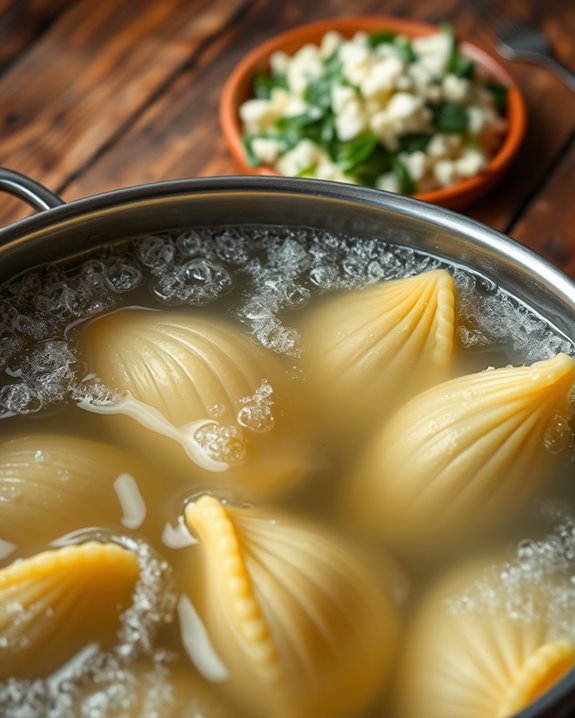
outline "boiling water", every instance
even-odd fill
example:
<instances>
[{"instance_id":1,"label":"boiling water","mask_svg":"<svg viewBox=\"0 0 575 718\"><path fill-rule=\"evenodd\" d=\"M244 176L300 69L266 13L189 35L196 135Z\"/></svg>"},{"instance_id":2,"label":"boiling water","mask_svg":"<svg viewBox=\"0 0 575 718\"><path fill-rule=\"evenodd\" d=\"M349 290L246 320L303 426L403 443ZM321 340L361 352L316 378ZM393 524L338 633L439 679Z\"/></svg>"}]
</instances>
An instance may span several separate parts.
<instances>
[{"instance_id":1,"label":"boiling water","mask_svg":"<svg viewBox=\"0 0 575 718\"><path fill-rule=\"evenodd\" d=\"M78 339L86 322L124 307L163 309L206 317L224 317L281 359L294 392L304 393L308 413L314 414L313 378L305 368L305 350L298 329L309 308L329 299L332 293L350 291L383 280L409 277L431 269L448 268L457 286L457 341L460 349L454 375L514 364L528 364L564 352L575 357L575 347L488 279L413 250L359 237L344 237L303 228L225 227L139 237L93 254L75 265L59 264L30 271L2 286L0 297L0 412L4 438L47 433L89 437L122 446L122 439L108 423L106 413L118 398L90 370ZM82 500L74 509L74 530L64 535L48 506L27 539L14 544L2 536L2 519L18 501L18 493L6 483L0 486L0 560L2 566L46 549L93 539L118 542L137 552L141 571L132 607L123 613L115 648L106 652L92 644L49 678L12 678L0 685L0 713L15 718L86 716L101 718L124 715L169 715L170 705L180 715L224 716L209 694L227 677L227 668L219 658L185 589L198 539L187 530L182 513L185 502L207 491L205 480L190 483L190 474L162 457L147 460L147 470L158 478L143 491L140 476L129 466L112 481L117 503L95 520ZM500 607L529 622L536 608L518 604L519 587L535 583L546 586L545 616L557 629L557 635L575 640L575 579L575 508L572 482L574 449L566 426L555 425L547 440L550 455L560 453L559 479L550 483L552 493L527 506L521 517L498 532L457 550L469 556L495 544L507 546L506 563L494 565L483 577L451 600L449 611L484 613ZM317 470L301 487L270 503L281 511L299 512L340 534L373 555L381 544L363 539L337 517L330 495L368 439L369 430L349 425L345 444L355 454L343 457L338 443L322 435L316 446ZM405 555L396 588L406 617L431 579L462 555L446 554L443 558L423 561ZM253 396L245 396L237 423L273 433L270 388L263 384ZM211 491L231 503L250 499L227 488ZM179 696L194 675L194 707ZM222 447L222 436L204 436L205 442ZM39 464L52 458L39 454Z\"/></svg>"}]
</instances>

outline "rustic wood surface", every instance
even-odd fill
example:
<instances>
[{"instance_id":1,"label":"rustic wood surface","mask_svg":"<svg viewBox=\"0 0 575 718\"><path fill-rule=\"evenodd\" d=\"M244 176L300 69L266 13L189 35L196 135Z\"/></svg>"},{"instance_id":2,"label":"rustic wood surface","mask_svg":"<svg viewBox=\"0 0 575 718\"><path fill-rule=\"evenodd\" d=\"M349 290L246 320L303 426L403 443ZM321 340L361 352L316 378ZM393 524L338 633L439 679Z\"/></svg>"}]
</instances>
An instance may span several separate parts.
<instances>
[{"instance_id":1,"label":"rustic wood surface","mask_svg":"<svg viewBox=\"0 0 575 718\"><path fill-rule=\"evenodd\" d=\"M123 186L164 179L237 173L219 130L217 114L220 89L234 66L249 50L271 36L304 22L353 14L388 14L430 22L451 21L458 34L492 47L495 40L491 18L474 16L463 0L364 0L278 1L256 0L129 0L123 3L103 0L0 0L0 164L26 173L69 200ZM552 73L531 64L504 62L524 91L529 113L528 136L516 162L499 187L465 213L518 238L575 276L575 207L571 198L575 185L575 96ZM575 3L570 0L500 0L546 32L562 62L575 70ZM24 216L30 211L11 198L0 197L0 226Z\"/></svg>"}]
</instances>

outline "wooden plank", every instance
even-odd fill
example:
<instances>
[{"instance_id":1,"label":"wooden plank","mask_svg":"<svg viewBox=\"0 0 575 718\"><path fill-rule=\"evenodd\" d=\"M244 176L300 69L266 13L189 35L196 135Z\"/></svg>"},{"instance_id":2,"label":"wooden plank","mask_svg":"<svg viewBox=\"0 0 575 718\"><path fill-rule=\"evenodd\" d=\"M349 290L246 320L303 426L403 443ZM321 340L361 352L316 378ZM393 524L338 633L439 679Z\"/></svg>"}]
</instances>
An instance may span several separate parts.
<instances>
[{"instance_id":1,"label":"wooden plank","mask_svg":"<svg viewBox=\"0 0 575 718\"><path fill-rule=\"evenodd\" d=\"M141 0L137 4L79 0L54 25L48 33L5 74L0 83L0 106L18 114L18 121L5 128L0 145L0 164L24 172L57 191L112 141L124 125L147 105L164 86L190 62L201 47L231 21L245 3L240 0ZM9 200L2 200L0 207L0 224L21 216L22 206Z\"/></svg>"},{"instance_id":2,"label":"wooden plank","mask_svg":"<svg viewBox=\"0 0 575 718\"><path fill-rule=\"evenodd\" d=\"M507 69L516 77L525 97L528 111L528 127L526 140L513 166L498 188L469 212L474 217L504 231L509 231L517 213L549 172L575 127L575 95L549 70L532 64L515 62L506 62ZM571 4L555 0L539 3L532 1L518 5L524 18L535 26L541 28L552 42L558 58L566 65L575 70L575 44L571 41L575 30L575 9ZM480 24L478 37L488 40L491 34L486 24Z\"/></svg>"},{"instance_id":3,"label":"wooden plank","mask_svg":"<svg viewBox=\"0 0 575 718\"><path fill-rule=\"evenodd\" d=\"M72 0L0 0L0 72L36 39L42 34L48 26Z\"/></svg>"},{"instance_id":4,"label":"wooden plank","mask_svg":"<svg viewBox=\"0 0 575 718\"><path fill-rule=\"evenodd\" d=\"M541 189L512 230L512 234L515 238L534 249L575 279L575 204L573 200L573 191L575 184L575 134L569 148L556 170Z\"/></svg>"},{"instance_id":5,"label":"wooden plank","mask_svg":"<svg viewBox=\"0 0 575 718\"><path fill-rule=\"evenodd\" d=\"M290 27L319 18L344 15L349 11L349 3L333 0L319 4L298 0L280 5L260 0L200 61L176 82L172 88L147 110L110 151L65 189L64 197L73 198L136 182L202 175L233 174L236 169L223 144L217 122L219 91L230 71L249 50L267 38ZM530 114L530 127L526 144L516 164L499 189L469 211L471 215L500 229L507 227L516 210L546 174L575 125L575 113L562 111L574 100L564 86L547 71L533 66L506 63L516 75L526 95ZM493 42L490 24L480 21L459 3L451 3L447 11L445 3L440 0L414 3L407 0L396 0L386 3L386 12L433 22L451 20L460 34L489 45ZM561 0L549 0L547 5L554 22L546 28L561 47L564 61L574 61L575 45L564 42L570 27L562 22L569 14ZM354 4L355 14L381 12L381 3L363 0ZM535 0L531 0L531 9L536 8Z\"/></svg>"}]
</instances>

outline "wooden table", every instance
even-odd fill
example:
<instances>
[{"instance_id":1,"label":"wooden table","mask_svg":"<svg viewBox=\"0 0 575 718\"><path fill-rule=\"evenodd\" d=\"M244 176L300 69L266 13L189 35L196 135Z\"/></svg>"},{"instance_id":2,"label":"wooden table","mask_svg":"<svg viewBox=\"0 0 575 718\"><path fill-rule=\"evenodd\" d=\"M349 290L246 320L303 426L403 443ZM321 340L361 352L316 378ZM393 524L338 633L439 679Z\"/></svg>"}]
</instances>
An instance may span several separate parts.
<instances>
[{"instance_id":1,"label":"wooden table","mask_svg":"<svg viewBox=\"0 0 575 718\"><path fill-rule=\"evenodd\" d=\"M391 14L431 22L451 21L458 33L488 45L494 40L489 23L474 16L461 0L297 0L263 0L0 0L0 163L35 178L68 200L124 186L166 179L236 173L236 169L222 141L217 116L220 89L232 69L250 49L276 33L308 21L351 14ZM529 131L523 150L504 182L487 198L468 210L469 214L538 250L575 277L575 96L551 73L529 64L506 63L525 93L529 114ZM529 20L543 28L564 63L575 70L575 0L517 0L514 6ZM11 198L0 196L0 226L30 212Z\"/></svg>"}]
</instances>

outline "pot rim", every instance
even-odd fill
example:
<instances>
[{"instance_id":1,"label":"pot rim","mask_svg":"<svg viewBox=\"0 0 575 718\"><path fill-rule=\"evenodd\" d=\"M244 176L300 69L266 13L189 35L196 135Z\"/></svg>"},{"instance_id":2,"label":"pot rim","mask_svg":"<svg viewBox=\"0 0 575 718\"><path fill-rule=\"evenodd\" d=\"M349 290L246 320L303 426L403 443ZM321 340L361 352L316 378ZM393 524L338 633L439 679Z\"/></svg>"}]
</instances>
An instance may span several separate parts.
<instances>
[{"instance_id":1,"label":"pot rim","mask_svg":"<svg viewBox=\"0 0 575 718\"><path fill-rule=\"evenodd\" d=\"M52 207L0 229L0 248L13 241L55 225L68 222L93 212L119 209L121 206L191 194L222 192L302 195L385 208L401 216L408 216L469 237L480 246L495 250L511 261L518 264L575 302L575 281L535 252L494 228L449 209L426 203L408 196L337 182L303 178L265 177L234 175L228 176L171 180L137 185L88 196Z\"/></svg>"}]
</instances>

